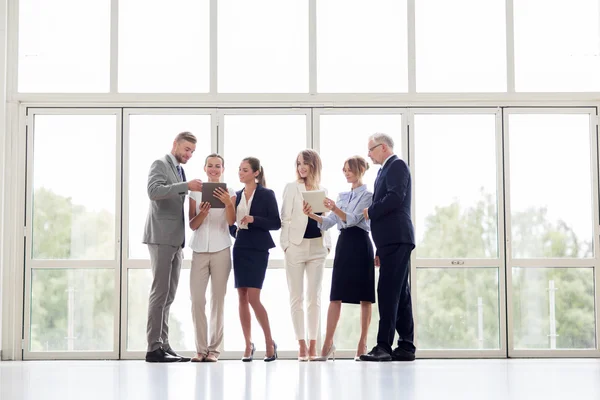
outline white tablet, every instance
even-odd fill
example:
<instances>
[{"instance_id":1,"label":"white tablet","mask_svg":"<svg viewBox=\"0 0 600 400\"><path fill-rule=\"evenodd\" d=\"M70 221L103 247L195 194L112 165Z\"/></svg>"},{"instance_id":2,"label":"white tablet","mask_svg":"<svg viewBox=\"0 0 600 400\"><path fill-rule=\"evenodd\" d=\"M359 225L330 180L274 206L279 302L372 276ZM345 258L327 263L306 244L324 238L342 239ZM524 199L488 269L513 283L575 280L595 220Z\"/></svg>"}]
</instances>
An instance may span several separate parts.
<instances>
[{"instance_id":1,"label":"white tablet","mask_svg":"<svg viewBox=\"0 0 600 400\"><path fill-rule=\"evenodd\" d=\"M313 213L323 213L328 211L324 205L324 201L326 197L324 190L319 190L315 191L307 191L301 192L304 200L311 206Z\"/></svg>"}]
</instances>

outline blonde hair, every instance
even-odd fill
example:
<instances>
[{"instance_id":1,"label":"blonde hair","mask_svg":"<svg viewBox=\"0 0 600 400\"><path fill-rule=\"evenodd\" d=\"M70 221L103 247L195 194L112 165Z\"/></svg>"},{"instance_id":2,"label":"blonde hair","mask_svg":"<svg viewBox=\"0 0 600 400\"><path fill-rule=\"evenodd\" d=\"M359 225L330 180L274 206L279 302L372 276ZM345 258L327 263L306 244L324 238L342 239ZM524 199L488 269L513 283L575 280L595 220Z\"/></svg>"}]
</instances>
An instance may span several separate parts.
<instances>
[{"instance_id":1,"label":"blonde hair","mask_svg":"<svg viewBox=\"0 0 600 400\"><path fill-rule=\"evenodd\" d=\"M319 186L321 178L322 164L321 159L319 155L315 150L311 149L305 149L298 154L298 156L302 156L302 160L310 166L309 171L309 175L311 180L315 187ZM297 167L298 163L296 159L296 174L298 181L302 181L303 179L300 175Z\"/></svg>"},{"instance_id":2,"label":"blonde hair","mask_svg":"<svg viewBox=\"0 0 600 400\"><path fill-rule=\"evenodd\" d=\"M356 175L359 179L363 177L366 172L369 168L369 165L363 157L357 155L347 158L344 163L344 167L347 164L350 171Z\"/></svg>"}]
</instances>

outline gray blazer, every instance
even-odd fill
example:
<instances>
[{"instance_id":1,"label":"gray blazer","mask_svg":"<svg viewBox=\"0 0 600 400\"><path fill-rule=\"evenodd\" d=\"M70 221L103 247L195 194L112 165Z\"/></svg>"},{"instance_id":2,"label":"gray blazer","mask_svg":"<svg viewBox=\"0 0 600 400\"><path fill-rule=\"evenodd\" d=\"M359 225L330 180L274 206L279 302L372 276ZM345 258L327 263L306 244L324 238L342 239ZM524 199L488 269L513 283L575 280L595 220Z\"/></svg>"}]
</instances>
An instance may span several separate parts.
<instances>
[{"instance_id":1,"label":"gray blazer","mask_svg":"<svg viewBox=\"0 0 600 400\"><path fill-rule=\"evenodd\" d=\"M147 190L150 201L143 238L143 244L165 244L177 247L183 244L185 236L185 225L183 217L183 208L185 197L188 192L187 183L181 179L174 164L169 155L163 157L153 162L149 172Z\"/></svg>"}]
</instances>

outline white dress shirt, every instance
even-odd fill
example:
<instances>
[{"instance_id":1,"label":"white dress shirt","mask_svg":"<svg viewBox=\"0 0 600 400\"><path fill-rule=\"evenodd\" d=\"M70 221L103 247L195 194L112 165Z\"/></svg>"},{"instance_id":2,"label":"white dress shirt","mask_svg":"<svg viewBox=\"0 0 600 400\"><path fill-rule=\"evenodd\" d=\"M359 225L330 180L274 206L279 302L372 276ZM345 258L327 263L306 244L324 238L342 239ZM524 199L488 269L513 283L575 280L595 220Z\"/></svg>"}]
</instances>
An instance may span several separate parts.
<instances>
[{"instance_id":1,"label":"white dress shirt","mask_svg":"<svg viewBox=\"0 0 600 400\"><path fill-rule=\"evenodd\" d=\"M246 202L246 197L243 189L241 195L242 196L236 210L236 222L239 229L248 229L248 224L242 224L241 221L244 217L250 215L249 213L251 208L252 200L253 200L256 189L255 189L250 198Z\"/></svg>"},{"instance_id":2,"label":"white dress shirt","mask_svg":"<svg viewBox=\"0 0 600 400\"><path fill-rule=\"evenodd\" d=\"M213 253L218 252L232 245L229 229L226 217L226 212L225 208L211 208L201 225L193 232L189 247L195 252L202 253L206 252ZM202 200L202 192L190 192L190 197L196 201L196 213L199 214L200 207ZM229 196L235 196L235 191L228 187Z\"/></svg>"}]
</instances>

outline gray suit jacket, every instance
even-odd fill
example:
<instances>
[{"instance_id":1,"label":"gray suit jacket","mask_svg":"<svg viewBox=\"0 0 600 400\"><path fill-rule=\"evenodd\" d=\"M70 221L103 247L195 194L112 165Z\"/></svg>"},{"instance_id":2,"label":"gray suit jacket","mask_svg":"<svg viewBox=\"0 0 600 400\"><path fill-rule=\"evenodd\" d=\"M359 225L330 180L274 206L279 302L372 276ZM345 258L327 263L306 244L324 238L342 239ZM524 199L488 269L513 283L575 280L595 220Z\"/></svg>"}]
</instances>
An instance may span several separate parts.
<instances>
[{"instance_id":1,"label":"gray suit jacket","mask_svg":"<svg viewBox=\"0 0 600 400\"><path fill-rule=\"evenodd\" d=\"M180 178L176 168L168 154L153 163L149 171L147 189L150 200L149 210L147 216L143 240L144 244L165 244L177 247L183 244L185 236L185 225L182 212L185 198L188 192L187 183Z\"/></svg>"}]
</instances>

